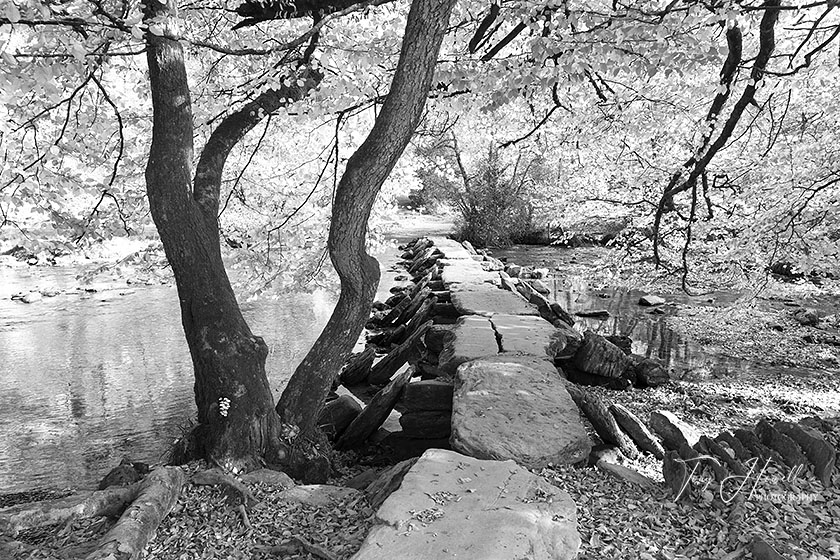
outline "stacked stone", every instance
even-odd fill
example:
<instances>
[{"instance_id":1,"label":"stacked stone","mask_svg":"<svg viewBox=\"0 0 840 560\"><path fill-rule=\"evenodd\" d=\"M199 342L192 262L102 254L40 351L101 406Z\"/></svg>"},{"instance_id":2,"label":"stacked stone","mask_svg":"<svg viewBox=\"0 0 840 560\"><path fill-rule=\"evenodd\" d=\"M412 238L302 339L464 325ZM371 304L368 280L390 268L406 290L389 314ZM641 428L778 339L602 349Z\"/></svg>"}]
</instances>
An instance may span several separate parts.
<instances>
[{"instance_id":1,"label":"stacked stone","mask_svg":"<svg viewBox=\"0 0 840 560\"><path fill-rule=\"evenodd\" d=\"M437 439L448 438L451 433L452 401L453 395L453 384L451 379L429 379L412 382L405 387L400 403L404 410L399 420L404 436L421 439Z\"/></svg>"}]
</instances>

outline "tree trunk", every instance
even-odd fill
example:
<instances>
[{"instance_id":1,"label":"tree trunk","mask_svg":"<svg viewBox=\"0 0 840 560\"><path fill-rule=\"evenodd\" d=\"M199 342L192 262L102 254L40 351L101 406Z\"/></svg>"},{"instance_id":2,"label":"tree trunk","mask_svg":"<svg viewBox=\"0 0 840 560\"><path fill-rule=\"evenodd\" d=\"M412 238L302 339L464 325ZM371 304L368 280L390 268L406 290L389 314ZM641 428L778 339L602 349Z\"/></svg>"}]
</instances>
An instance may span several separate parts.
<instances>
[{"instance_id":1,"label":"tree trunk","mask_svg":"<svg viewBox=\"0 0 840 560\"><path fill-rule=\"evenodd\" d=\"M201 454L228 469L251 469L260 466L262 456L269 462L280 462L283 452L278 435L279 425L264 367L267 351L265 341L252 334L241 313L222 261L216 212L219 198L218 184L213 188L210 172L198 174L195 191L192 187L193 121L183 50L170 26L176 0L148 3L145 14L146 20L157 17L166 21L164 35L147 34L147 53L154 117L151 149L146 171L147 191L151 212L177 283L183 325L195 371L195 392L199 425L197 433ZM240 135L209 160L221 167L229 151Z\"/></svg>"},{"instance_id":2,"label":"tree trunk","mask_svg":"<svg viewBox=\"0 0 840 560\"><path fill-rule=\"evenodd\" d=\"M304 360L296 370L283 393L277 407L283 421L300 434L307 436L314 434L318 416L334 379L353 347L368 317L379 279L379 263L365 251L367 222L374 202L382 185L405 148L419 122L431 82L441 43L447 27L454 0L413 0L408 17L400 57L388 95L368 137L349 160L336 192L328 244L331 259L341 281L341 293L335 309L323 331Z\"/></svg>"}]
</instances>

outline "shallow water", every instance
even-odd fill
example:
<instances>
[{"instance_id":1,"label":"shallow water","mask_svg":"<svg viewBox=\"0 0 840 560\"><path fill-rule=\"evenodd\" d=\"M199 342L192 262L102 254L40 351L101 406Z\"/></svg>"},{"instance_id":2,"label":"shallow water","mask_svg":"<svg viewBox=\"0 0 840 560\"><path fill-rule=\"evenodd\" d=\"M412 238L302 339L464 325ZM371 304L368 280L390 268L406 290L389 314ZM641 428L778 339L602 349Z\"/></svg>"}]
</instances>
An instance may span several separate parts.
<instances>
[{"instance_id":1,"label":"shallow water","mask_svg":"<svg viewBox=\"0 0 840 560\"><path fill-rule=\"evenodd\" d=\"M163 286L127 286L90 293L73 291L78 285L74 269L33 267L0 268L0 493L45 486L89 488L125 456L145 461L160 457L194 413L192 366L180 322L176 289ZM302 359L328 319L335 302L334 294L322 291L309 294L289 294L278 299L243 304L243 311L254 333L265 338L270 350L266 366L273 390L278 396L298 362ZM50 286L72 291L28 305L8 298L18 291Z\"/></svg>"}]
</instances>

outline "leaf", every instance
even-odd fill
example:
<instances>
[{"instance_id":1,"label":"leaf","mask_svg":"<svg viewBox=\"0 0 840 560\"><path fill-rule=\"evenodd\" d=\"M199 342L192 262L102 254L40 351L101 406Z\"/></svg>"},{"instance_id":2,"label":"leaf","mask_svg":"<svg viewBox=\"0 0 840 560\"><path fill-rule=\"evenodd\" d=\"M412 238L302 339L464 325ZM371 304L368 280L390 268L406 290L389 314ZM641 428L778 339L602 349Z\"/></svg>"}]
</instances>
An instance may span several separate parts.
<instances>
[{"instance_id":1,"label":"leaf","mask_svg":"<svg viewBox=\"0 0 840 560\"><path fill-rule=\"evenodd\" d=\"M5 16L10 22L14 24L19 22L21 18L20 12L18 8L12 1L6 4L4 11Z\"/></svg>"}]
</instances>

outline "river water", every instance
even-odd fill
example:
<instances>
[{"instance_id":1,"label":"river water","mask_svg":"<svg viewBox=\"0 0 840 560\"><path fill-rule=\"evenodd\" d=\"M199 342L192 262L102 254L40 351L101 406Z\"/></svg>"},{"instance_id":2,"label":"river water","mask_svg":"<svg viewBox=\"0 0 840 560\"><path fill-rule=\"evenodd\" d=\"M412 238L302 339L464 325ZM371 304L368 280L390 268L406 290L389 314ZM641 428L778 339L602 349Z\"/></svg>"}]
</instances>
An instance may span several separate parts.
<instances>
[{"instance_id":1,"label":"river water","mask_svg":"<svg viewBox=\"0 0 840 560\"><path fill-rule=\"evenodd\" d=\"M192 366L180 322L176 289L169 286L112 286L92 293L79 290L74 268L17 267L0 269L0 492L18 491L36 487L90 487L125 456L141 460L153 460L161 456L194 413ZM243 312L254 333L264 337L269 347L267 367L272 388L278 395L330 316L336 298L334 293L318 291L281 296L277 299L243 304ZM10 299L10 295L22 290L51 287L68 291L29 305Z\"/></svg>"}]
</instances>

